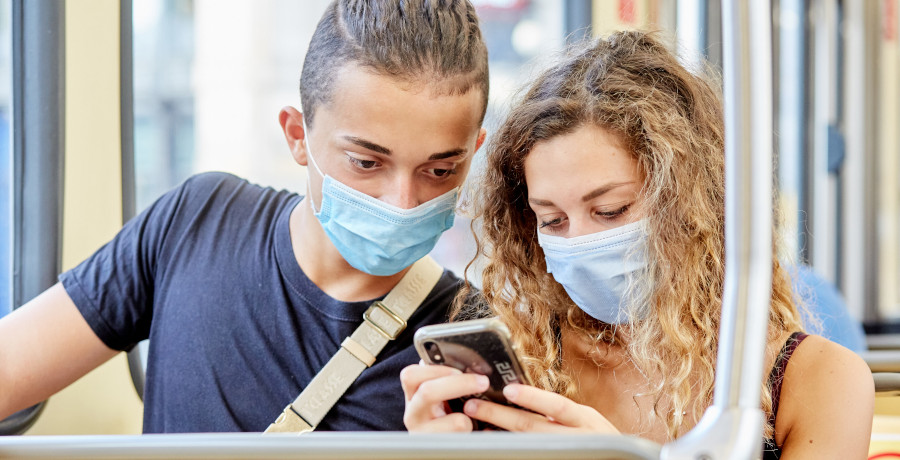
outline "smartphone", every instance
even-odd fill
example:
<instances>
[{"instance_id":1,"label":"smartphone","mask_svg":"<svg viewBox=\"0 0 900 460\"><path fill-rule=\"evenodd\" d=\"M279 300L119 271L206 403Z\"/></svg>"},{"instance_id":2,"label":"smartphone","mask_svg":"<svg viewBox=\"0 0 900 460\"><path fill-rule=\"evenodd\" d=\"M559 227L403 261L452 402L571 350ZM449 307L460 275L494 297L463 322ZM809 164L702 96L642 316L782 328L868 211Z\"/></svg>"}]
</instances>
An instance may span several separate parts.
<instances>
[{"instance_id":1,"label":"smartphone","mask_svg":"<svg viewBox=\"0 0 900 460\"><path fill-rule=\"evenodd\" d=\"M507 401L502 392L506 385L515 383L530 384L529 378L523 371L512 344L509 330L497 317L426 326L419 329L414 336L414 343L419 355L425 363L451 366L461 371L482 374L489 378L489 388L482 394L471 395L447 402L452 412L463 412L463 406L468 399L477 398L516 407ZM474 419L475 429L497 428Z\"/></svg>"}]
</instances>

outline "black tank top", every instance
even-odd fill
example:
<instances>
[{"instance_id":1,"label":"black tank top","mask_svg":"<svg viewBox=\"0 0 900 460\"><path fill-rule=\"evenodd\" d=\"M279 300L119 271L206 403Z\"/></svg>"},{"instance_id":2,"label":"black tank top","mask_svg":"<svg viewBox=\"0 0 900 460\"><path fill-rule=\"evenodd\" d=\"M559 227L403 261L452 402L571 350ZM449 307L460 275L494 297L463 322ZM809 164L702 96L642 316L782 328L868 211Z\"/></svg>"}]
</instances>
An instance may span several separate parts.
<instances>
[{"instance_id":1,"label":"black tank top","mask_svg":"<svg viewBox=\"0 0 900 460\"><path fill-rule=\"evenodd\" d=\"M808 335L801 332L794 332L787 340L776 359L775 363L769 376L769 387L771 388L772 402L772 411L769 417L769 423L774 427L778 409L782 385L788 362L797 347ZM775 460L780 459L782 453L781 448L777 446L774 437L764 440L763 449L763 460Z\"/></svg>"}]
</instances>

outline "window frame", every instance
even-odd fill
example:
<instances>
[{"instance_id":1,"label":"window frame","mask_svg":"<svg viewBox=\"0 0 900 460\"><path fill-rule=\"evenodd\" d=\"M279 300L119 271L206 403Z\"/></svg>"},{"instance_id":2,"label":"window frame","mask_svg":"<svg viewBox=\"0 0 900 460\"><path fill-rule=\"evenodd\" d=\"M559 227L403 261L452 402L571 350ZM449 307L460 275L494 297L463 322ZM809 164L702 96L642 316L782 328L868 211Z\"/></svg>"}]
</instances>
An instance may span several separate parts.
<instances>
[{"instance_id":1,"label":"window frame","mask_svg":"<svg viewBox=\"0 0 900 460\"><path fill-rule=\"evenodd\" d=\"M61 264L63 162L65 148L65 2L37 2L14 0L12 4L12 152L12 267L11 294L13 310L56 283ZM0 434L21 434L35 423L45 404L40 403L0 421Z\"/></svg>"}]
</instances>

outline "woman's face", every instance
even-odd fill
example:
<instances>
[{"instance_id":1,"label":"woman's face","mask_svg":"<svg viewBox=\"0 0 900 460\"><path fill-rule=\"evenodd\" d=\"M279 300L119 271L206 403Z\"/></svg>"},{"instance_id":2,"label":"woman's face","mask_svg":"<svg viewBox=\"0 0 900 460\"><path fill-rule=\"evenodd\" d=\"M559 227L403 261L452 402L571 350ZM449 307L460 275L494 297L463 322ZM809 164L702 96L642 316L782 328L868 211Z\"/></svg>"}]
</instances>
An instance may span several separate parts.
<instances>
[{"instance_id":1,"label":"woman's face","mask_svg":"<svg viewBox=\"0 0 900 460\"><path fill-rule=\"evenodd\" d=\"M536 143L524 162L525 174L529 205L537 217L539 232L569 238L612 229L641 219L640 192L644 181L644 177L635 158L618 137L601 128L591 124L585 124L573 132Z\"/></svg>"}]
</instances>

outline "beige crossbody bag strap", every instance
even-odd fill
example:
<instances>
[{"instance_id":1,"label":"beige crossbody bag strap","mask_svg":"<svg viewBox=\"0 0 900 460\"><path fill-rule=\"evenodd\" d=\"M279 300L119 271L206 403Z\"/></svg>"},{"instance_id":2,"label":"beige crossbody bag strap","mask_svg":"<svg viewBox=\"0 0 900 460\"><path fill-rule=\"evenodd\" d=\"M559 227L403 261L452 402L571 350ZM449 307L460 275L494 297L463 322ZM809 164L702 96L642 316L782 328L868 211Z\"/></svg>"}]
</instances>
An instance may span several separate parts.
<instances>
[{"instance_id":1,"label":"beige crossbody bag strap","mask_svg":"<svg viewBox=\"0 0 900 460\"><path fill-rule=\"evenodd\" d=\"M318 373L301 393L265 431L265 433L295 433L300 434L314 430L327 413L362 372L376 361L376 357L389 341L394 339L405 329L407 321L438 282L444 270L428 255L415 263L383 300L374 302L363 315L363 321L350 337L345 339L336 353Z\"/></svg>"}]
</instances>

